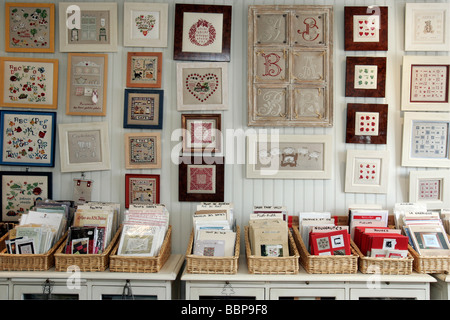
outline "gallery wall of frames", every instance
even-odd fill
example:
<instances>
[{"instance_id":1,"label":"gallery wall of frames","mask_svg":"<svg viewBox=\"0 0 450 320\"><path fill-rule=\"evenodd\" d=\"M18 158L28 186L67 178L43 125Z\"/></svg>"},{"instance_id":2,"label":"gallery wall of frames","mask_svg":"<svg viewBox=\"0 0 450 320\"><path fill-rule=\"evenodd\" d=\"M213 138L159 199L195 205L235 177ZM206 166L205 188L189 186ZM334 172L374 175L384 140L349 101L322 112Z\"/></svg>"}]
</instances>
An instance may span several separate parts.
<instances>
[{"instance_id":1,"label":"gallery wall of frames","mask_svg":"<svg viewBox=\"0 0 450 320\"><path fill-rule=\"evenodd\" d=\"M32 1L23 6L0 0L0 21L6 21L5 32L0 32L0 56L1 174L18 171L17 177L31 177L57 200L85 196L94 201L119 202L124 210L131 202L148 200L165 204L170 214L173 253L184 253L192 225L192 215L200 201L232 201L237 225L246 225L254 205L286 206L288 213L294 215L300 212L330 212L334 215L346 215L351 205L375 205L391 211L395 203L426 201L432 206L450 208L448 184L450 165L449 135L450 113L449 91L450 39L442 27L450 23L450 4L446 1L415 1L260 0L171 0L140 3L122 0L115 2L82 1L74 3L51 1L36 10ZM152 187L151 193L130 194L135 182ZM274 158L279 160L278 170L271 172L266 165ZM404 27L422 23L427 18L427 30ZM81 9L80 20L71 12L73 3ZM192 165L180 164L180 159L199 160ZM278 133L280 138L276 147L272 135ZM9 220L2 206L2 220Z\"/></svg>"}]
</instances>

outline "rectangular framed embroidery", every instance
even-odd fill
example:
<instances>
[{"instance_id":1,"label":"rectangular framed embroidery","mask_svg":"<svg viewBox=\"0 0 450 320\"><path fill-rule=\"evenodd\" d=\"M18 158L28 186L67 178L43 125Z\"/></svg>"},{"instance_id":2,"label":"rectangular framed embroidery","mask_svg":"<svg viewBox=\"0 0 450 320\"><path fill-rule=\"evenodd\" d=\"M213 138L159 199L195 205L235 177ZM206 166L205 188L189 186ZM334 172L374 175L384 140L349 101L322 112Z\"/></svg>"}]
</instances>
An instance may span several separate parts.
<instances>
[{"instance_id":1,"label":"rectangular framed embroidery","mask_svg":"<svg viewBox=\"0 0 450 320\"><path fill-rule=\"evenodd\" d=\"M415 112L404 112L402 156L402 166L425 167L450 167L449 141L450 117L449 113Z\"/></svg>"},{"instance_id":2,"label":"rectangular framed embroidery","mask_svg":"<svg viewBox=\"0 0 450 320\"><path fill-rule=\"evenodd\" d=\"M173 53L174 60L214 61L221 61L226 62L230 61L231 25L231 20L232 6L220 5L177 4L175 6L174 54Z\"/></svg>"},{"instance_id":3,"label":"rectangular framed embroidery","mask_svg":"<svg viewBox=\"0 0 450 320\"><path fill-rule=\"evenodd\" d=\"M161 168L161 132L143 133L125 133L125 168L130 169L148 169Z\"/></svg>"},{"instance_id":4,"label":"rectangular framed embroidery","mask_svg":"<svg viewBox=\"0 0 450 320\"><path fill-rule=\"evenodd\" d=\"M439 209L448 208L450 205L450 170L438 170L432 171L428 170L424 171L410 171L409 182L409 201L415 203L421 202L426 204L427 209Z\"/></svg>"},{"instance_id":5,"label":"rectangular framed embroidery","mask_svg":"<svg viewBox=\"0 0 450 320\"><path fill-rule=\"evenodd\" d=\"M347 106L346 142L347 143L376 144L386 144L387 136L388 104L362 104L348 103Z\"/></svg>"},{"instance_id":6,"label":"rectangular framed embroidery","mask_svg":"<svg viewBox=\"0 0 450 320\"><path fill-rule=\"evenodd\" d=\"M267 134L256 134L247 136L247 162L246 166L247 172L247 178L289 179L331 179L332 173L332 140L330 135L289 135Z\"/></svg>"},{"instance_id":7,"label":"rectangular framed embroidery","mask_svg":"<svg viewBox=\"0 0 450 320\"><path fill-rule=\"evenodd\" d=\"M5 5L5 52L44 52L53 53L55 45L54 37L55 31L55 4L51 3L21 3L7 2Z\"/></svg>"},{"instance_id":8,"label":"rectangular framed embroidery","mask_svg":"<svg viewBox=\"0 0 450 320\"><path fill-rule=\"evenodd\" d=\"M449 89L450 89L450 56L434 56L431 58L428 56L403 56L402 87L402 91L401 110L408 111L450 111Z\"/></svg>"},{"instance_id":9,"label":"rectangular framed embroidery","mask_svg":"<svg viewBox=\"0 0 450 320\"><path fill-rule=\"evenodd\" d=\"M161 88L162 63L162 52L128 52L127 57L127 72L126 87L140 87Z\"/></svg>"},{"instance_id":10,"label":"rectangular framed embroidery","mask_svg":"<svg viewBox=\"0 0 450 320\"><path fill-rule=\"evenodd\" d=\"M183 152L213 152L217 153L221 152L221 114L182 114L183 145Z\"/></svg>"},{"instance_id":11,"label":"rectangular framed embroidery","mask_svg":"<svg viewBox=\"0 0 450 320\"><path fill-rule=\"evenodd\" d=\"M58 59L52 59L26 58L12 57L0 57L0 105L8 107L34 108L51 109L57 109L58 67Z\"/></svg>"},{"instance_id":12,"label":"rectangular framed embroidery","mask_svg":"<svg viewBox=\"0 0 450 320\"><path fill-rule=\"evenodd\" d=\"M155 129L162 129L163 121L163 103L164 91L155 89L125 89L124 106L124 128Z\"/></svg>"},{"instance_id":13,"label":"rectangular framed embroidery","mask_svg":"<svg viewBox=\"0 0 450 320\"><path fill-rule=\"evenodd\" d=\"M224 157L203 157L185 156L179 158L179 201L214 202L224 202Z\"/></svg>"},{"instance_id":14,"label":"rectangular framed embroidery","mask_svg":"<svg viewBox=\"0 0 450 320\"><path fill-rule=\"evenodd\" d=\"M117 51L117 25L117 3L113 2L102 2L100 6L97 2L59 2L59 30L60 52L113 52Z\"/></svg>"},{"instance_id":15,"label":"rectangular framed embroidery","mask_svg":"<svg viewBox=\"0 0 450 320\"><path fill-rule=\"evenodd\" d=\"M1 181L0 186L0 191L1 195L0 202L2 221L18 222L21 215L27 212L35 206L35 201L38 200L52 199L52 172L10 171L0 171L0 177Z\"/></svg>"},{"instance_id":16,"label":"rectangular framed embroidery","mask_svg":"<svg viewBox=\"0 0 450 320\"><path fill-rule=\"evenodd\" d=\"M385 97L386 67L386 57L346 57L346 74L345 97Z\"/></svg>"},{"instance_id":17,"label":"rectangular framed embroidery","mask_svg":"<svg viewBox=\"0 0 450 320\"><path fill-rule=\"evenodd\" d=\"M125 206L127 209L131 205L160 204L160 175L140 174L125 174L125 187L126 191L125 198Z\"/></svg>"},{"instance_id":18,"label":"rectangular framed embroidery","mask_svg":"<svg viewBox=\"0 0 450 320\"><path fill-rule=\"evenodd\" d=\"M5 165L35 166L54 167L55 149L56 112L9 111L0 111L0 147L1 155L0 164Z\"/></svg>"}]
</instances>

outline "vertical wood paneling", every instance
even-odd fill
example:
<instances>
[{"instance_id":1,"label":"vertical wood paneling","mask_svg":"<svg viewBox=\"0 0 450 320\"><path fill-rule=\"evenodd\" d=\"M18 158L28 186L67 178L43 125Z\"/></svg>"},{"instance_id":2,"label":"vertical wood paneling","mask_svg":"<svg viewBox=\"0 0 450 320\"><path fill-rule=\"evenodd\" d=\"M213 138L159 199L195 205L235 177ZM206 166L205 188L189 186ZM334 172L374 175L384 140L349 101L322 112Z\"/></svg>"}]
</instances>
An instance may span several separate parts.
<instances>
[{"instance_id":1,"label":"vertical wood paneling","mask_svg":"<svg viewBox=\"0 0 450 320\"><path fill-rule=\"evenodd\" d=\"M402 114L400 110L401 66L403 55L437 55L432 52L404 52L404 1L372 0L200 0L179 0L153 1L169 3L168 48L151 48L123 47L123 0L118 0L119 52L109 53L107 115L102 117L69 116L65 114L67 53L59 53L58 25L56 21L56 50L54 54L4 53L4 32L0 32L0 48L2 56L21 56L59 59L58 123L66 123L107 121L109 125L112 171L86 172L86 177L94 180L93 200L116 201L124 204L125 194L124 177L126 173L153 173L161 175L161 202L165 204L170 212L173 229L173 253L184 253L192 226L191 218L197 203L178 202L178 166L171 161L171 152L180 140L171 141L172 132L180 127L181 113L176 110L176 61L172 59L175 3L232 5L232 28L231 61L229 65L229 110L222 112L222 128L247 130L247 96L246 92L247 66L247 6L252 5L266 5L317 4L334 6L333 44L334 48L333 66L334 124L333 128L280 128L281 134L333 134L333 178L329 180L301 180L245 179L245 165L237 162L245 151L245 146L238 146L237 139L224 152L225 157L233 155L233 164L225 165L225 200L235 203L236 220L239 225L246 225L253 205L286 205L290 214L305 211L327 211L341 215L345 214L350 204L379 204L390 210L396 202L408 201L409 171L415 169L401 167L402 127ZM124 133L144 131L123 129L123 102L124 96L127 52L133 51L163 51L163 71L162 88L164 92L164 119L162 133L162 170L126 170L124 166ZM389 6L389 50L385 52L344 51L344 6L374 5ZM388 193L380 195L370 194L353 194L344 192L346 153L348 149L365 150L389 150L391 154ZM388 119L388 144L380 146L345 144L346 103L385 103L389 104ZM387 56L387 78L386 99L344 97L345 83L345 56ZM72 179L80 177L80 173L60 173L59 148L57 144L55 167L51 169L54 176L54 199L70 199L72 195ZM4 8L5 0L0 0L0 19L4 22L5 15ZM0 170L26 170L20 167L3 166ZM31 168L30 171L49 171L43 168ZM432 1L421 0L420 2L448 2L448 0ZM438 55L449 55L448 51Z\"/></svg>"}]
</instances>

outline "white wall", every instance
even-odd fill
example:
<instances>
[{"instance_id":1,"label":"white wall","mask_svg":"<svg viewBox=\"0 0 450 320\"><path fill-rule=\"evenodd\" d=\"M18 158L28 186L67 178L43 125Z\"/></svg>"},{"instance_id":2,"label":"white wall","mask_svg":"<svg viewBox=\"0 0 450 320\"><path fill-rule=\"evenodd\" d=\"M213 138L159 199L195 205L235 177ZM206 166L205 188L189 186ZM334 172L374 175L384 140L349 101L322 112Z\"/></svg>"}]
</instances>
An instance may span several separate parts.
<instances>
[{"instance_id":1,"label":"white wall","mask_svg":"<svg viewBox=\"0 0 450 320\"><path fill-rule=\"evenodd\" d=\"M71 116L65 114L67 53L59 53L58 26L56 22L56 49L54 54L4 53L4 32L0 32L0 48L2 56L21 56L59 59L58 123L86 123L103 120L109 122L112 171L86 172L86 177L94 180L93 200L120 202L124 205L125 191L124 179L125 173L152 173L161 175L161 203L165 204L170 212L173 230L172 249L173 253L184 253L191 229L191 218L197 203L178 202L178 167L170 161L171 149L180 142L171 140L172 131L180 127L181 113L176 110L176 61L172 60L175 3L232 5L232 26L231 61L229 65L229 110L221 112L223 129L247 129L246 83L247 55L247 5L301 4L334 5L334 82L333 86L334 102L334 126L330 128L281 128L280 133L291 134L329 134L333 136L333 178L329 180L293 180L245 179L245 165L225 165L225 201L234 202L237 221L241 226L246 224L253 205L286 205L290 214L305 211L328 211L338 215L346 214L348 206L354 204L378 204L390 211L395 203L408 200L409 171L418 169L401 167L402 112L400 112L401 64L403 55L449 55L449 52L405 52L403 48L404 36L404 13L405 1L379 0L365 1L351 0L322 0L318 1L304 0L233 0L185 1L179 0L153 1L169 3L168 48L151 48L123 47L123 0L119 0L118 7L119 50L115 53L109 53L107 108L107 117ZM123 128L123 100L125 85L126 59L128 51L163 51L163 61L164 118L162 134L163 165L161 170L125 170L123 133L140 131ZM389 6L389 48L388 52L364 51L344 51L344 6L359 6L364 5ZM351 149L364 150L389 150L391 155L388 194L362 194L344 193L346 151ZM346 103L385 103L389 105L388 120L387 145L358 145L345 143ZM344 93L345 85L345 56L387 56L386 98L346 98ZM53 171L54 199L69 199L72 195L72 179L80 177L79 173L60 173L59 148L57 144L55 167L50 169L30 168L31 171ZM4 0L0 0L0 21L4 21ZM26 170L22 167L2 166L1 170ZM417 2L440 2L449 3L449 0L439 1L422 0ZM234 149L235 154L245 149Z\"/></svg>"}]
</instances>

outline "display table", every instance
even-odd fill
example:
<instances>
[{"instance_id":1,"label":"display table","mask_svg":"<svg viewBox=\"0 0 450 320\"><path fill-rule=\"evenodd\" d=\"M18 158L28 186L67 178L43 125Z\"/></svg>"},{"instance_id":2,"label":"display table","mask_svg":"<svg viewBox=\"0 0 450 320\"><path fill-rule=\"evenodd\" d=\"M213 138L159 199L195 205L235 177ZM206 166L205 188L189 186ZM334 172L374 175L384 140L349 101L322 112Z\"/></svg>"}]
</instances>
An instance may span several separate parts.
<instances>
[{"instance_id":1,"label":"display table","mask_svg":"<svg viewBox=\"0 0 450 320\"><path fill-rule=\"evenodd\" d=\"M58 272L51 269L47 271L0 271L0 299L13 299L17 300L24 299L73 299L88 300L111 299L160 299L167 300L179 298L177 279L184 261L184 255L171 255L159 272L155 273L141 273L111 272L107 270L103 272L78 272L74 269L67 272Z\"/></svg>"},{"instance_id":2,"label":"display table","mask_svg":"<svg viewBox=\"0 0 450 320\"><path fill-rule=\"evenodd\" d=\"M181 277L185 287L185 298L194 300L201 299L256 299L261 300L268 299L335 299L344 300L367 299L411 299L426 300L430 299L430 283L436 282L435 278L427 274L413 273L409 275L382 275L357 273L353 274L308 274L301 266L299 274L292 275L261 275L248 273L246 259L241 257L238 272L232 275L218 274L189 274L184 271Z\"/></svg>"}]
</instances>

